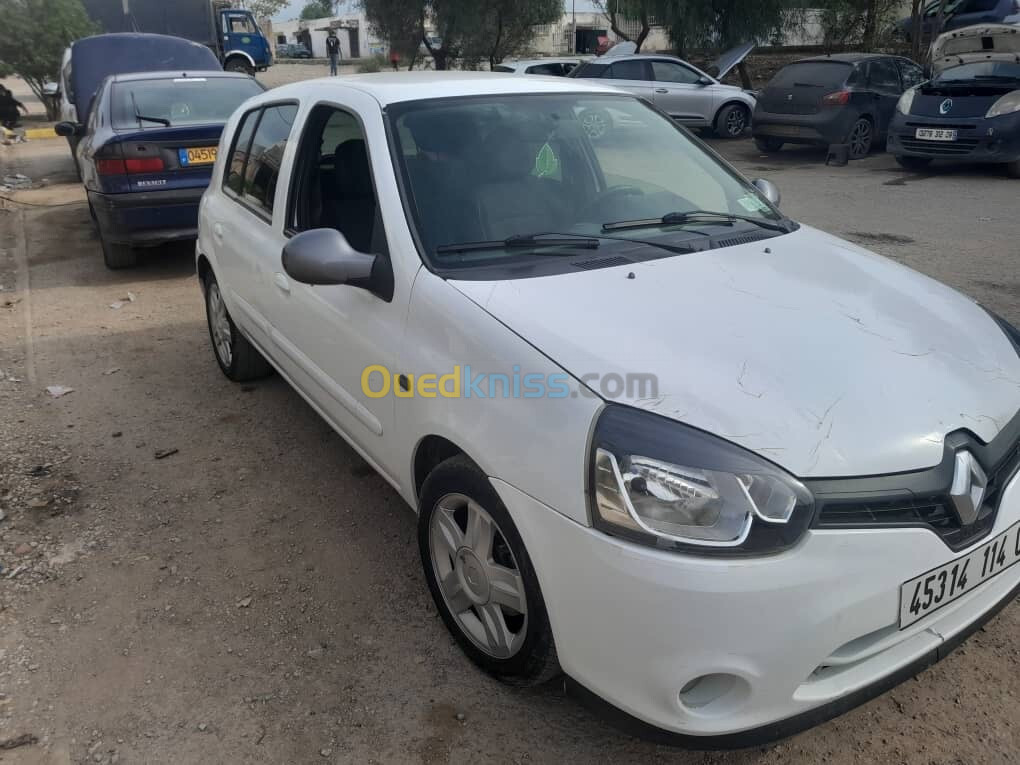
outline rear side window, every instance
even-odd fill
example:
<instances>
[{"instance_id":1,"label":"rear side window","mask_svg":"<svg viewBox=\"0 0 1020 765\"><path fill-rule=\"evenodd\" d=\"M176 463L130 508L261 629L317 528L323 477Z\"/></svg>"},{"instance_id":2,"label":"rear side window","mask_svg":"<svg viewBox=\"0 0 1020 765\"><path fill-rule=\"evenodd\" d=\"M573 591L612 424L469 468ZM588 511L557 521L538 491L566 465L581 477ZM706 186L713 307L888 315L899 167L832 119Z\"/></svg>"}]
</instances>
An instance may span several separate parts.
<instances>
[{"instance_id":1,"label":"rear side window","mask_svg":"<svg viewBox=\"0 0 1020 765\"><path fill-rule=\"evenodd\" d=\"M250 144L246 151L242 151L249 121L253 121L257 113L253 112L245 116L244 123L238 132L238 140L232 153L231 164L226 186L251 207L272 215L275 192L281 163L297 110L297 104L284 104L267 107L262 110L250 139Z\"/></svg>"},{"instance_id":2,"label":"rear side window","mask_svg":"<svg viewBox=\"0 0 1020 765\"><path fill-rule=\"evenodd\" d=\"M572 71L570 76L580 78L600 78L606 75L607 65L599 63L582 63Z\"/></svg>"},{"instance_id":3,"label":"rear side window","mask_svg":"<svg viewBox=\"0 0 1020 765\"><path fill-rule=\"evenodd\" d=\"M515 70L511 67L500 65L492 67L491 71L496 72L509 73L513 73Z\"/></svg>"},{"instance_id":4,"label":"rear side window","mask_svg":"<svg viewBox=\"0 0 1020 765\"><path fill-rule=\"evenodd\" d=\"M684 84L693 84L698 82L700 76L692 70L675 62L667 61L652 61L653 79L658 82L666 82Z\"/></svg>"},{"instance_id":5,"label":"rear side window","mask_svg":"<svg viewBox=\"0 0 1020 765\"><path fill-rule=\"evenodd\" d=\"M805 62L791 64L778 72L767 87L790 88L801 86L806 87L828 88L835 89L843 85L852 70L851 66L842 62L823 62Z\"/></svg>"},{"instance_id":6,"label":"rear side window","mask_svg":"<svg viewBox=\"0 0 1020 765\"><path fill-rule=\"evenodd\" d=\"M553 76L560 76L563 74L562 65L554 63L552 64L544 64L531 66L527 69L527 73L531 74Z\"/></svg>"},{"instance_id":7,"label":"rear side window","mask_svg":"<svg viewBox=\"0 0 1020 765\"><path fill-rule=\"evenodd\" d=\"M644 60L632 60L630 61L618 61L610 66L610 76L612 79L633 80L648 80L648 76Z\"/></svg>"}]
</instances>

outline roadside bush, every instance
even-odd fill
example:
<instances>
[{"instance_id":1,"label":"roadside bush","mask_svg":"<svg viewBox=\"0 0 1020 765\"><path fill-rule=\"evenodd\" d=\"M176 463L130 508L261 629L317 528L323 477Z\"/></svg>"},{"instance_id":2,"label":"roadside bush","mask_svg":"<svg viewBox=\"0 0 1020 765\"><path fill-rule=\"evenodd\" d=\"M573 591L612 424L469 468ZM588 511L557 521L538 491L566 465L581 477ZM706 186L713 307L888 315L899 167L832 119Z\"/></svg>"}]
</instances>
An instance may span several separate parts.
<instances>
[{"instance_id":1,"label":"roadside bush","mask_svg":"<svg viewBox=\"0 0 1020 765\"><path fill-rule=\"evenodd\" d=\"M357 69L358 73L377 73L389 67L389 63L386 57L380 54L362 60Z\"/></svg>"}]
</instances>

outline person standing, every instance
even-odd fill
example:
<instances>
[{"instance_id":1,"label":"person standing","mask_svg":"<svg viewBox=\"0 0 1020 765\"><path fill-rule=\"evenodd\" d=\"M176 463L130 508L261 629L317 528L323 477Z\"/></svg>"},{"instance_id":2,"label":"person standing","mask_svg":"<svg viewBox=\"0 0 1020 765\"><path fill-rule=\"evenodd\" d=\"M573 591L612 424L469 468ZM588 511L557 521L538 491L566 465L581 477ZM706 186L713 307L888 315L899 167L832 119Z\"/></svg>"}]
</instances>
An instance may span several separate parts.
<instances>
[{"instance_id":1,"label":"person standing","mask_svg":"<svg viewBox=\"0 0 1020 765\"><path fill-rule=\"evenodd\" d=\"M326 42L326 49L330 67L330 75L335 77L338 73L338 61L340 54L340 42L336 35L335 30L330 29Z\"/></svg>"},{"instance_id":2,"label":"person standing","mask_svg":"<svg viewBox=\"0 0 1020 765\"><path fill-rule=\"evenodd\" d=\"M28 109L19 101L14 98L13 93L4 86L0 84L0 124L8 128L13 128L18 124L19 118L18 110L20 109L28 115Z\"/></svg>"}]
</instances>

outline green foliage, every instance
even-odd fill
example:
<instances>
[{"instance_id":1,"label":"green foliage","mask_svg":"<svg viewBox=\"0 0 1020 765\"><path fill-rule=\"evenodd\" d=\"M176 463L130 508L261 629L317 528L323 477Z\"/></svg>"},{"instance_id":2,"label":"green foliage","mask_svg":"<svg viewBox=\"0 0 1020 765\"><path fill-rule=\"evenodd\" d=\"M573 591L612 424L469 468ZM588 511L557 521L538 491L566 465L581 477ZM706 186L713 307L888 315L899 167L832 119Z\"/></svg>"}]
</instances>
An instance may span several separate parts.
<instances>
[{"instance_id":1,"label":"green foliage","mask_svg":"<svg viewBox=\"0 0 1020 765\"><path fill-rule=\"evenodd\" d=\"M464 33L460 44L462 57L466 60L487 60L491 67L526 49L534 34L533 26L554 22L562 13L562 0L465 0L460 11L471 20L464 27Z\"/></svg>"},{"instance_id":2,"label":"green foliage","mask_svg":"<svg viewBox=\"0 0 1020 765\"><path fill-rule=\"evenodd\" d=\"M328 0L310 0L302 9L299 17L303 20L310 20L329 17L333 15L332 3Z\"/></svg>"},{"instance_id":3,"label":"green foliage","mask_svg":"<svg viewBox=\"0 0 1020 765\"><path fill-rule=\"evenodd\" d=\"M0 20L0 71L17 74L22 77L42 102L48 102L42 95L45 83L57 80L63 51L73 40L93 34L98 31L79 0L5 0Z\"/></svg>"},{"instance_id":4,"label":"green foliage","mask_svg":"<svg viewBox=\"0 0 1020 765\"><path fill-rule=\"evenodd\" d=\"M696 49L712 49L723 50L748 41L764 42L771 39L781 32L787 17L784 12L793 5L789 0L680 0L676 1L660 0L654 10L655 18L669 29L670 36L677 50L683 52Z\"/></svg>"},{"instance_id":5,"label":"green foliage","mask_svg":"<svg viewBox=\"0 0 1020 765\"><path fill-rule=\"evenodd\" d=\"M902 2L898 0L819 0L818 7L823 9L822 24L826 45L833 47L845 47L858 48L869 51L887 41L883 39L902 10Z\"/></svg>"},{"instance_id":6,"label":"green foliage","mask_svg":"<svg viewBox=\"0 0 1020 765\"><path fill-rule=\"evenodd\" d=\"M257 19L270 18L288 5L289 0L247 0L246 6L253 14Z\"/></svg>"},{"instance_id":7,"label":"green foliage","mask_svg":"<svg viewBox=\"0 0 1020 765\"><path fill-rule=\"evenodd\" d=\"M364 7L367 19L377 35L389 43L391 51L396 51L401 58L413 62L416 57L423 37L424 19L424 3L413 0L364 0Z\"/></svg>"}]
</instances>

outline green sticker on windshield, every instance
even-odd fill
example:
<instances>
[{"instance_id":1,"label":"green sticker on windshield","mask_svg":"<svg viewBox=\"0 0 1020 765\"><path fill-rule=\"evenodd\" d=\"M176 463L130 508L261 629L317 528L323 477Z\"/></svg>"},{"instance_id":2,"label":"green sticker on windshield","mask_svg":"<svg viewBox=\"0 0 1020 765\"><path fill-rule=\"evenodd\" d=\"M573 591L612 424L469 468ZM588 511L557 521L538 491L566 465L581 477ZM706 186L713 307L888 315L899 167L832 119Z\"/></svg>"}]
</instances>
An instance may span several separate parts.
<instances>
[{"instance_id":1,"label":"green sticker on windshield","mask_svg":"<svg viewBox=\"0 0 1020 765\"><path fill-rule=\"evenodd\" d=\"M555 175L559 169L559 161L550 145L546 142L538 152L535 161L534 175L541 177L545 177Z\"/></svg>"},{"instance_id":2,"label":"green sticker on windshield","mask_svg":"<svg viewBox=\"0 0 1020 765\"><path fill-rule=\"evenodd\" d=\"M761 212L768 211L769 207L760 199L754 196L749 195L739 198L738 202L743 208L749 212Z\"/></svg>"}]
</instances>

